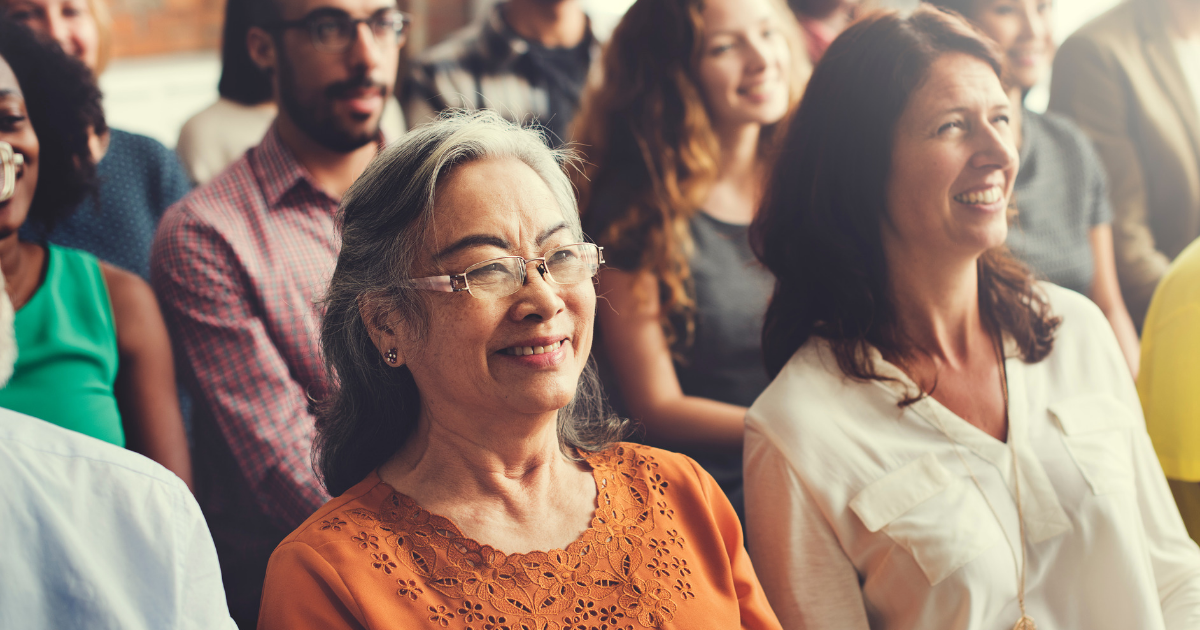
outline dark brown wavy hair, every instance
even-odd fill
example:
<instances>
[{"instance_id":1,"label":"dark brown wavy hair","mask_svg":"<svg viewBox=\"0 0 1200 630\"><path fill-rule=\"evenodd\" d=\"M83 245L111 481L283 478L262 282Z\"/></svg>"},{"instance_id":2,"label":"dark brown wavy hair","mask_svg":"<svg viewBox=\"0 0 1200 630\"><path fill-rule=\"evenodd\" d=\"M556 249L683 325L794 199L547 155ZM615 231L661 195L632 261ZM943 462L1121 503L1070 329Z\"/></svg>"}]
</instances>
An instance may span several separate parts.
<instances>
[{"instance_id":1,"label":"dark brown wavy hair","mask_svg":"<svg viewBox=\"0 0 1200 630\"><path fill-rule=\"evenodd\" d=\"M869 349L872 345L888 357L909 358L920 351L899 328L890 292L881 232L886 210L886 185L890 174L895 127L913 92L921 86L936 58L955 51L985 60L1000 77L1003 69L1000 52L959 16L924 5L907 16L895 11L877 12L857 22L833 43L815 71L786 137L764 203L752 227L752 241L759 259L775 274L776 284L763 329L764 358L769 374L775 376L799 348L814 336L828 340L841 371L858 380L886 380L875 372ZM1052 315L1047 300L1036 288L1030 272L1002 246L985 252L979 262L980 306L985 316L1017 341L1023 360L1032 364L1049 354L1060 319Z\"/></svg>"},{"instance_id":2,"label":"dark brown wavy hair","mask_svg":"<svg viewBox=\"0 0 1200 630\"><path fill-rule=\"evenodd\" d=\"M610 259L632 249L636 267L653 273L660 281L664 330L671 342L678 338L669 317L679 314L690 334L694 306L688 260L692 246L689 223L716 177L719 148L696 72L703 52L703 0L639 0L630 8L612 34L603 58L603 82L589 90L572 133L587 164L575 178L586 228L597 242L610 250ZM780 0L769 0L779 14L778 24L792 51L790 102L794 107L802 95L809 70L799 27L793 15ZM764 127L760 142L761 154L769 156L781 135L781 124Z\"/></svg>"}]
</instances>

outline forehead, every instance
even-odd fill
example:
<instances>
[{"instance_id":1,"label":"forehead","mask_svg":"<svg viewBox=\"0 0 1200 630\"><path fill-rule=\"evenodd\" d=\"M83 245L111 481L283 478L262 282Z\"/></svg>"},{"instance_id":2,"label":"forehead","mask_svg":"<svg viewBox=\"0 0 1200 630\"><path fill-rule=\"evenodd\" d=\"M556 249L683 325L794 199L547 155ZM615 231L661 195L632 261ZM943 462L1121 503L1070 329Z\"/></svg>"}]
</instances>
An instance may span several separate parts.
<instances>
[{"instance_id":1,"label":"forehead","mask_svg":"<svg viewBox=\"0 0 1200 630\"><path fill-rule=\"evenodd\" d=\"M703 14L704 30L706 34L718 34L725 31L736 31L760 25L763 20L776 19L775 10L769 0L709 0L705 3Z\"/></svg>"},{"instance_id":2,"label":"forehead","mask_svg":"<svg viewBox=\"0 0 1200 630\"><path fill-rule=\"evenodd\" d=\"M435 197L433 246L439 249L468 235L495 235L515 245L530 245L546 230L564 222L564 214L549 187L531 167L516 158L491 158L469 162L457 167L439 181Z\"/></svg>"},{"instance_id":3,"label":"forehead","mask_svg":"<svg viewBox=\"0 0 1200 630\"><path fill-rule=\"evenodd\" d=\"M10 66L4 58L0 56L0 99L5 99L16 98L23 101L23 95L20 86L14 73Z\"/></svg>"},{"instance_id":4,"label":"forehead","mask_svg":"<svg viewBox=\"0 0 1200 630\"><path fill-rule=\"evenodd\" d=\"M351 15L358 16L367 16L376 12L381 9L397 7L395 0L273 0L279 3L280 9L284 19L299 19L315 10L324 8L341 10Z\"/></svg>"},{"instance_id":5,"label":"forehead","mask_svg":"<svg viewBox=\"0 0 1200 630\"><path fill-rule=\"evenodd\" d=\"M925 80L911 96L907 111L934 116L942 114L945 110L962 107L979 107L988 108L1008 102L1004 89L991 65L975 56L957 52L942 54L931 66Z\"/></svg>"}]
</instances>

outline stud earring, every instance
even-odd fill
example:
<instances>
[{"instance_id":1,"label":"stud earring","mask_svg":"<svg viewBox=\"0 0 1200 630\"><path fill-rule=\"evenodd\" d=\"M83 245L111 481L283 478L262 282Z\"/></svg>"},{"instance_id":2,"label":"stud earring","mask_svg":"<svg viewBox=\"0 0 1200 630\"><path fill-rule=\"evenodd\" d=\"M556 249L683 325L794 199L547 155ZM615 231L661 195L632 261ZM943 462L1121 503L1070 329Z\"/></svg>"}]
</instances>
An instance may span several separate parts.
<instances>
[{"instance_id":1,"label":"stud earring","mask_svg":"<svg viewBox=\"0 0 1200 630\"><path fill-rule=\"evenodd\" d=\"M385 355L385 361L390 364L395 364L398 358L396 349L392 348L387 351Z\"/></svg>"}]
</instances>

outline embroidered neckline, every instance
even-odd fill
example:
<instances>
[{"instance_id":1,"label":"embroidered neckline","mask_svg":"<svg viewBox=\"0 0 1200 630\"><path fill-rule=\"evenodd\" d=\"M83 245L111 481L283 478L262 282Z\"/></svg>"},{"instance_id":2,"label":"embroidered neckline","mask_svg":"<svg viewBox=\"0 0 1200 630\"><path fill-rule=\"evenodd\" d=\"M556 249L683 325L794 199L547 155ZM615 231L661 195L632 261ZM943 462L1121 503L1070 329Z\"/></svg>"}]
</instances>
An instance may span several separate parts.
<instances>
[{"instance_id":1,"label":"embroidered neckline","mask_svg":"<svg viewBox=\"0 0 1200 630\"><path fill-rule=\"evenodd\" d=\"M585 455L597 482L597 508L588 530L564 549L508 554L466 537L452 521L422 508L411 497L392 490L375 512L359 508L343 512L358 528L335 516L322 522L321 528L349 532L354 543L365 553L371 568L398 582L397 596L415 605L435 591L462 606L428 605L428 619L436 627L491 628L517 630L541 630L565 628L585 622L598 628L618 629L660 626L673 618L680 603L695 598L689 579L692 572L684 552L686 542L677 529L657 530L655 516L673 522L675 511L665 502L670 482L661 475L652 455L630 445L618 445L606 451ZM416 574L413 580L399 572L401 564Z\"/></svg>"}]
</instances>

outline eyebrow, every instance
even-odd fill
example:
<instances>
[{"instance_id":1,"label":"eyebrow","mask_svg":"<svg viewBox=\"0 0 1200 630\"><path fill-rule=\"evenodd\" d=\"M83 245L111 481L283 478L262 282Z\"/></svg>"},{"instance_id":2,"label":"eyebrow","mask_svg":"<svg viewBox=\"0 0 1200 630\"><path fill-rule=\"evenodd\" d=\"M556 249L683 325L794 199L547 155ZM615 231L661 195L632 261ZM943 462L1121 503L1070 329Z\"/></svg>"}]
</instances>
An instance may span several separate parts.
<instances>
[{"instance_id":1,"label":"eyebrow","mask_svg":"<svg viewBox=\"0 0 1200 630\"><path fill-rule=\"evenodd\" d=\"M490 246L505 250L511 250L513 247L511 243L502 237L488 234L473 234L459 239L436 253L434 259L440 261L460 251L474 247L485 246ZM540 246L556 233L569 227L566 222L562 222L542 232L536 240L536 244Z\"/></svg>"}]
</instances>

